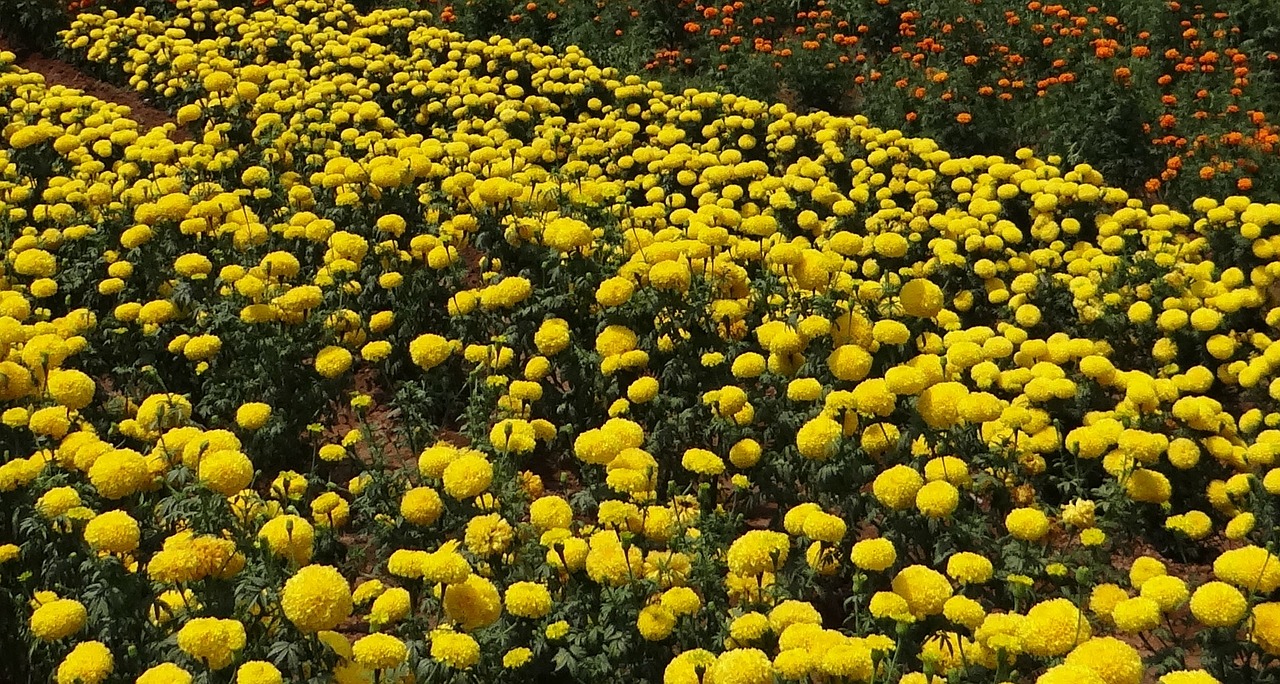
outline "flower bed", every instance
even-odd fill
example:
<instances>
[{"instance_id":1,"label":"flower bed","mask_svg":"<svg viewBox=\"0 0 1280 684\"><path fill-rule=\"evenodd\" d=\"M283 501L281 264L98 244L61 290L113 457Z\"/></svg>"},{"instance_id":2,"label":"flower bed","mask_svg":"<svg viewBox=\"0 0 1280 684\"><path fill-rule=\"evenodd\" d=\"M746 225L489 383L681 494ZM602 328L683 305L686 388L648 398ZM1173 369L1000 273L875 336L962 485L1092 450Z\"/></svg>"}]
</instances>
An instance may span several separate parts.
<instances>
[{"instance_id":1,"label":"flower bed","mask_svg":"<svg viewBox=\"0 0 1280 684\"><path fill-rule=\"evenodd\" d=\"M1029 681L1181 684L1263 677L1280 650L1280 560L1273 554L1280 383L1275 377L1280 206L1201 197L1187 213L1133 199L1088 166L1065 167L1056 159L951 156L935 142L851 118L796 113L744 97L662 87L523 40L468 41L408 9L369 11L313 0L251 11L200 0L173 19L84 13L63 38L73 53L168 105L191 139L176 143L168 127L144 131L113 106L45 83L4 60L0 226L7 248L0 312L4 458L0 483L0 640L24 658L18 672L59 681L511 681L537 679L758 683L780 680L926 682Z\"/></svg>"}]
</instances>

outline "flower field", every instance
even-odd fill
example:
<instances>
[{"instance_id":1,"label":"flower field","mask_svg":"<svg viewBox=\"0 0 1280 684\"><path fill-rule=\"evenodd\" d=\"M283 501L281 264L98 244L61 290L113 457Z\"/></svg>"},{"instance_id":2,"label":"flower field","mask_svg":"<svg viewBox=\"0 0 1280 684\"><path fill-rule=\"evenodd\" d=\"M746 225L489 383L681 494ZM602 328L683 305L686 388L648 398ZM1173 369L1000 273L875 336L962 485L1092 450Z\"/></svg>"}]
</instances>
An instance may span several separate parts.
<instances>
[{"instance_id":1,"label":"flower field","mask_svg":"<svg viewBox=\"0 0 1280 684\"><path fill-rule=\"evenodd\" d=\"M0 646L7 656L0 680L76 683L477 682L850 683L1227 684L1280 681L1280 501L1280 206L1226 193L1171 207L1111 186L1095 168L1022 149L1006 157L966 156L861 117L806 114L744 96L664 86L525 39L467 39L424 9L359 8L334 0L273 1L254 8L179 0L164 18L145 11L82 13L61 38L66 51L103 77L124 82L173 112L176 123L145 130L121 107L45 81L0 52L0 411Z\"/></svg>"},{"instance_id":2,"label":"flower field","mask_svg":"<svg viewBox=\"0 0 1280 684\"><path fill-rule=\"evenodd\" d=\"M1200 195L1246 194L1277 202L1280 77L1280 5L1263 0L1228 3L1107 0L1095 2L983 2L979 0L848 0L799 3L788 0L681 1L669 3L550 0L428 0L445 22L471 36L499 33L556 45L576 45L615 64L667 79L839 113L861 112L877 123L934 138L954 153L1012 154L1021 145L1068 154L1068 161L1092 163L1114 184L1159 201L1189 201Z\"/></svg>"}]
</instances>

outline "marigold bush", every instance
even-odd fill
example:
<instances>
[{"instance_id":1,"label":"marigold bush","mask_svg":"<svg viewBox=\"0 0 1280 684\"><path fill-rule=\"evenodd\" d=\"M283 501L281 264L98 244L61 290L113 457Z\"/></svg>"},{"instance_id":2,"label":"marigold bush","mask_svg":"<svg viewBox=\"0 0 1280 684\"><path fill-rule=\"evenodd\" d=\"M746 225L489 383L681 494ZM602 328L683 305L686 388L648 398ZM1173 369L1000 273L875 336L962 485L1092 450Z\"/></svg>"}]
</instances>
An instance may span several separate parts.
<instances>
[{"instance_id":1,"label":"marigold bush","mask_svg":"<svg viewBox=\"0 0 1280 684\"><path fill-rule=\"evenodd\" d=\"M1264 681L1280 652L1280 560L1274 552L1280 453L1280 299L1280 205L1202 196L1186 211L1133 198L1086 164L1068 168L1034 157L953 156L935 142L854 118L798 113L741 96L662 87L527 40L464 40L420 10L357 8L323 0L243 8L180 0L174 17L83 13L62 38L70 51L178 111L181 124L143 131L121 108L43 81L0 53L0 227L6 251L0 278L0 441L0 642L19 655L18 676L62 682L256 681L287 682L610 680L644 682L1108 682Z\"/></svg>"}]
</instances>

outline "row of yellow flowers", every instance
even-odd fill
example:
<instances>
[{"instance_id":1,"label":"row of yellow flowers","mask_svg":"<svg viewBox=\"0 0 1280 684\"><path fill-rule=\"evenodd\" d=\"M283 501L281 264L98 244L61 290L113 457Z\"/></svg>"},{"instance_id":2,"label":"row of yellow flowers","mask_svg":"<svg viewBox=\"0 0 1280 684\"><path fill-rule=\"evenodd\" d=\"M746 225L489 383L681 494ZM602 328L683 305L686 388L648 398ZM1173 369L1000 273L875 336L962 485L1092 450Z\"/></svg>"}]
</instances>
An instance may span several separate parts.
<instances>
[{"instance_id":1,"label":"row of yellow flowers","mask_svg":"<svg viewBox=\"0 0 1280 684\"><path fill-rule=\"evenodd\" d=\"M1280 438L1276 281L1280 206L1202 198L1189 215L1132 199L1085 166L1063 169L1057 159L960 157L858 118L806 115L732 95L662 88L524 41L470 41L430 25L427 13L309 0L251 10L180 0L178 19L84 13L63 38L70 51L171 106L179 124L145 132L119 108L45 82L0 56L0 224L6 247L0 313L4 464L0 464L0 635L25 654L22 672L72 682L515 681L533 677L685 683L1015 681L1192 684L1272 677L1280 646L1280 562L1273 550Z\"/></svg>"}]
</instances>

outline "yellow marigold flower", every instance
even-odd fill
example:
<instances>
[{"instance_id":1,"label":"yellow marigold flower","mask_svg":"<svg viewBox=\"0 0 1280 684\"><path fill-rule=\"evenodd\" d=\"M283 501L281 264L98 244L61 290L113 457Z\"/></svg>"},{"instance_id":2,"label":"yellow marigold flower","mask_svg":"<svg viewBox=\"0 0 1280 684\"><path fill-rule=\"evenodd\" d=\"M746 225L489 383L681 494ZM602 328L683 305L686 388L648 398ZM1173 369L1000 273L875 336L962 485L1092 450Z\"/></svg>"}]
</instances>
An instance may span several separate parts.
<instances>
[{"instance_id":1,"label":"yellow marigold flower","mask_svg":"<svg viewBox=\"0 0 1280 684\"><path fill-rule=\"evenodd\" d=\"M1063 598L1044 601L1035 605L1027 612L1025 621L1022 625L1019 634L1025 645L1026 652L1039 657L1053 657L1065 654L1092 635L1092 630L1088 621L1070 600Z\"/></svg>"},{"instance_id":2,"label":"yellow marigold flower","mask_svg":"<svg viewBox=\"0 0 1280 684\"><path fill-rule=\"evenodd\" d=\"M875 341L883 345L899 345L904 344L910 340L910 332L907 326L899 321L888 319L883 319L875 322L872 329L872 336Z\"/></svg>"},{"instance_id":3,"label":"yellow marigold flower","mask_svg":"<svg viewBox=\"0 0 1280 684\"><path fill-rule=\"evenodd\" d=\"M840 424L826 415L820 415L805 423L797 432L796 437L797 448L802 456L814 460L825 460L834 456L838 448L843 432Z\"/></svg>"},{"instance_id":4,"label":"yellow marigold flower","mask_svg":"<svg viewBox=\"0 0 1280 684\"><path fill-rule=\"evenodd\" d=\"M136 684L191 684L193 677L188 671L173 663L163 663L152 667L141 674L136 681Z\"/></svg>"},{"instance_id":5,"label":"yellow marigold flower","mask_svg":"<svg viewBox=\"0 0 1280 684\"><path fill-rule=\"evenodd\" d=\"M909 315L920 318L931 318L935 316L941 311L944 301L943 291L935 284L927 279L917 278L906 283L898 293L904 310Z\"/></svg>"},{"instance_id":6,"label":"yellow marigold flower","mask_svg":"<svg viewBox=\"0 0 1280 684\"><path fill-rule=\"evenodd\" d=\"M66 435L71 426L67 408L63 406L52 406L39 409L31 413L26 422L28 428L37 435L45 435L59 440Z\"/></svg>"},{"instance_id":7,"label":"yellow marigold flower","mask_svg":"<svg viewBox=\"0 0 1280 684\"><path fill-rule=\"evenodd\" d=\"M371 670L384 670L396 668L407 660L408 652L407 648L403 641L393 636L385 634L370 634L359 639L352 644L352 652L353 660L358 664Z\"/></svg>"},{"instance_id":8,"label":"yellow marigold flower","mask_svg":"<svg viewBox=\"0 0 1280 684\"><path fill-rule=\"evenodd\" d=\"M472 498L486 491L492 482L493 472L492 464L477 452L468 452L455 459L444 468L442 476L445 493L457 500L462 500Z\"/></svg>"},{"instance_id":9,"label":"yellow marigold flower","mask_svg":"<svg viewBox=\"0 0 1280 684\"><path fill-rule=\"evenodd\" d=\"M223 669L231 664L235 652L241 650L246 645L246 634L243 624L236 620L212 618L194 618L186 623L177 633L177 643L180 649L189 656L213 670Z\"/></svg>"},{"instance_id":10,"label":"yellow marigold flower","mask_svg":"<svg viewBox=\"0 0 1280 684\"><path fill-rule=\"evenodd\" d=\"M827 358L827 365L835 377L846 382L857 382L865 378L870 371L872 363L872 357L866 350L855 344L845 344L836 348Z\"/></svg>"},{"instance_id":11,"label":"yellow marigold flower","mask_svg":"<svg viewBox=\"0 0 1280 684\"><path fill-rule=\"evenodd\" d=\"M435 629L430 634L430 654L433 659L455 669L464 670L469 669L478 663L480 658L480 646L470 635L458 633L445 629Z\"/></svg>"},{"instance_id":12,"label":"yellow marigold flower","mask_svg":"<svg viewBox=\"0 0 1280 684\"><path fill-rule=\"evenodd\" d=\"M264 540L272 552L300 565L307 563L310 559L313 551L314 529L308 521L296 515L281 515L270 520L259 530L258 538Z\"/></svg>"},{"instance_id":13,"label":"yellow marigold flower","mask_svg":"<svg viewBox=\"0 0 1280 684\"><path fill-rule=\"evenodd\" d=\"M132 552L138 547L140 536L140 527L138 522L124 511L116 510L99 514L89 521L84 530L85 540L93 550L121 555Z\"/></svg>"},{"instance_id":14,"label":"yellow marigold flower","mask_svg":"<svg viewBox=\"0 0 1280 684\"><path fill-rule=\"evenodd\" d=\"M1212 581L1199 586L1191 596L1190 609L1194 617L1202 624L1209 627L1233 627L1243 620L1249 608L1247 600L1240 590L1224 582Z\"/></svg>"},{"instance_id":15,"label":"yellow marigold flower","mask_svg":"<svg viewBox=\"0 0 1280 684\"><path fill-rule=\"evenodd\" d=\"M866 571L879 572L886 570L896 562L897 557L896 550L893 545L888 539L880 538L862 540L854 544L851 553L851 561L859 568Z\"/></svg>"},{"instance_id":16,"label":"yellow marigold flower","mask_svg":"<svg viewBox=\"0 0 1280 684\"><path fill-rule=\"evenodd\" d=\"M373 601L369 615L370 626L379 629L397 622L407 616L411 609L411 596L407 590L399 587L393 587L379 594Z\"/></svg>"},{"instance_id":17,"label":"yellow marigold flower","mask_svg":"<svg viewBox=\"0 0 1280 684\"><path fill-rule=\"evenodd\" d=\"M1018 539L1032 542L1039 541L1049 532L1049 521L1043 512L1032 508L1016 508L1005 517L1005 525L1011 535Z\"/></svg>"},{"instance_id":18,"label":"yellow marigold flower","mask_svg":"<svg viewBox=\"0 0 1280 684\"><path fill-rule=\"evenodd\" d=\"M786 680L803 680L807 679L811 670L815 667L813 656L805 648L794 648L780 651L775 658L773 664L779 676Z\"/></svg>"},{"instance_id":19,"label":"yellow marigold flower","mask_svg":"<svg viewBox=\"0 0 1280 684\"><path fill-rule=\"evenodd\" d=\"M698 474L712 476L720 474L724 471L724 462L720 457L704 449L692 448L685 451L682 458L682 467L691 472Z\"/></svg>"},{"instance_id":20,"label":"yellow marigold flower","mask_svg":"<svg viewBox=\"0 0 1280 684\"><path fill-rule=\"evenodd\" d=\"M328 346L319 351L315 358L315 367L317 372L325 378L335 378L344 373L350 368L353 361L353 354L345 348L334 346Z\"/></svg>"},{"instance_id":21,"label":"yellow marigold flower","mask_svg":"<svg viewBox=\"0 0 1280 684\"><path fill-rule=\"evenodd\" d=\"M510 650L504 654L502 662L505 669L517 669L529 662L532 657L532 651L526 647L518 647Z\"/></svg>"},{"instance_id":22,"label":"yellow marigold flower","mask_svg":"<svg viewBox=\"0 0 1280 684\"><path fill-rule=\"evenodd\" d=\"M510 453L526 453L532 451L536 446L537 434L532 424L525 420L519 419L504 419L495 424L489 435L490 443L496 451Z\"/></svg>"},{"instance_id":23,"label":"yellow marigold flower","mask_svg":"<svg viewBox=\"0 0 1280 684\"><path fill-rule=\"evenodd\" d=\"M775 674L773 664L764 652L753 648L741 648L722 653L708 671L708 676L717 682L724 682L734 684L772 684Z\"/></svg>"},{"instance_id":24,"label":"yellow marigold flower","mask_svg":"<svg viewBox=\"0 0 1280 684\"><path fill-rule=\"evenodd\" d=\"M573 522L573 512L568 502L560 496L551 496L544 496L534 500L530 505L530 522L541 531L559 528L567 529Z\"/></svg>"},{"instance_id":25,"label":"yellow marigold flower","mask_svg":"<svg viewBox=\"0 0 1280 684\"><path fill-rule=\"evenodd\" d=\"M497 554L504 553L510 545L514 537L514 532L510 524L496 512L488 515L473 517L467 524L464 535L464 540L467 548L473 555L482 558Z\"/></svg>"},{"instance_id":26,"label":"yellow marigold flower","mask_svg":"<svg viewBox=\"0 0 1280 684\"><path fill-rule=\"evenodd\" d=\"M505 604L507 611L518 617L531 618L541 618L550 612L552 603L550 594L545 585L533 582L517 582L507 589L505 599Z\"/></svg>"},{"instance_id":27,"label":"yellow marigold flower","mask_svg":"<svg viewBox=\"0 0 1280 684\"><path fill-rule=\"evenodd\" d=\"M568 321L558 318L545 320L534 334L534 342L540 354L551 357L569 347L571 341Z\"/></svg>"},{"instance_id":28,"label":"yellow marigold flower","mask_svg":"<svg viewBox=\"0 0 1280 684\"><path fill-rule=\"evenodd\" d=\"M1280 588L1280 558L1260 547L1252 545L1223 552L1215 561L1213 567L1215 576L1219 579L1230 583L1248 592L1258 592L1266 595Z\"/></svg>"},{"instance_id":29,"label":"yellow marigold flower","mask_svg":"<svg viewBox=\"0 0 1280 684\"><path fill-rule=\"evenodd\" d=\"M423 486L410 489L401 500L400 511L405 520L415 525L430 526L439 518L443 510L443 503L437 492L432 488Z\"/></svg>"},{"instance_id":30,"label":"yellow marigold flower","mask_svg":"<svg viewBox=\"0 0 1280 684\"><path fill-rule=\"evenodd\" d=\"M201 458L197 470L200 481L211 489L225 496L232 496L244 489L252 482L254 473L253 464L246 455L237 450L222 449L205 455Z\"/></svg>"},{"instance_id":31,"label":"yellow marigold flower","mask_svg":"<svg viewBox=\"0 0 1280 684\"><path fill-rule=\"evenodd\" d=\"M809 402L818 400L822 396L823 388L821 382L814 378L798 378L790 381L787 387L787 398L792 401L799 402Z\"/></svg>"},{"instance_id":32,"label":"yellow marigold flower","mask_svg":"<svg viewBox=\"0 0 1280 684\"><path fill-rule=\"evenodd\" d=\"M1142 556L1135 559L1131 565L1129 572L1129 577L1131 585L1136 589L1140 589L1146 581L1154 577L1162 576L1166 574L1166 568L1164 564L1158 560L1149 556Z\"/></svg>"},{"instance_id":33,"label":"yellow marigold flower","mask_svg":"<svg viewBox=\"0 0 1280 684\"><path fill-rule=\"evenodd\" d=\"M704 672L717 660L715 655L703 649L691 649L684 651L673 659L668 664L664 672L664 684L679 684L685 682L691 682L695 683L699 681L699 672Z\"/></svg>"},{"instance_id":34,"label":"yellow marigold flower","mask_svg":"<svg viewBox=\"0 0 1280 684\"><path fill-rule=\"evenodd\" d=\"M1095 514L1096 506L1093 501L1082 499L1076 499L1062 508L1061 515L1063 522L1081 529L1093 527L1095 523Z\"/></svg>"},{"instance_id":35,"label":"yellow marigold flower","mask_svg":"<svg viewBox=\"0 0 1280 684\"><path fill-rule=\"evenodd\" d=\"M309 565L298 570L285 584L281 594L281 606L286 617L300 630L308 633L332 629L337 626L351 614L353 606L350 588L347 582L338 571L330 566L318 565Z\"/></svg>"},{"instance_id":36,"label":"yellow marigold flower","mask_svg":"<svg viewBox=\"0 0 1280 684\"><path fill-rule=\"evenodd\" d=\"M1113 637L1095 637L1081 643L1067 655L1064 664L1068 666L1075 666L1089 670L1098 675L1105 684L1141 684L1146 669L1138 651L1128 644Z\"/></svg>"},{"instance_id":37,"label":"yellow marigold flower","mask_svg":"<svg viewBox=\"0 0 1280 684\"><path fill-rule=\"evenodd\" d=\"M763 637L770 629L770 624L766 616L758 612L749 612L733 619L730 625L730 636L740 644L747 644Z\"/></svg>"},{"instance_id":38,"label":"yellow marigold flower","mask_svg":"<svg viewBox=\"0 0 1280 684\"><path fill-rule=\"evenodd\" d=\"M1037 678L1036 684L1108 684L1097 673L1090 669L1079 665L1060 664L1050 668Z\"/></svg>"},{"instance_id":39,"label":"yellow marigold flower","mask_svg":"<svg viewBox=\"0 0 1280 684\"><path fill-rule=\"evenodd\" d=\"M1166 673L1158 679L1158 684L1221 684L1220 680L1203 670L1180 670Z\"/></svg>"},{"instance_id":40,"label":"yellow marigold flower","mask_svg":"<svg viewBox=\"0 0 1280 684\"><path fill-rule=\"evenodd\" d=\"M1100 546L1107 541L1107 533L1097 528L1089 528L1080 532L1080 545L1091 547L1096 546Z\"/></svg>"},{"instance_id":41,"label":"yellow marigold flower","mask_svg":"<svg viewBox=\"0 0 1280 684\"><path fill-rule=\"evenodd\" d=\"M313 500L311 506L312 518L317 526L338 529L344 527L350 518L350 505L339 493L330 491L322 493Z\"/></svg>"},{"instance_id":42,"label":"yellow marigold flower","mask_svg":"<svg viewBox=\"0 0 1280 684\"><path fill-rule=\"evenodd\" d=\"M952 596L953 589L945 576L931 569L918 565L912 565L900 571L894 578L892 582L893 591L906 599L912 614L918 618L941 613L946 600Z\"/></svg>"},{"instance_id":43,"label":"yellow marigold flower","mask_svg":"<svg viewBox=\"0 0 1280 684\"><path fill-rule=\"evenodd\" d=\"M264 426L271 416L272 410L269 404L259 402L248 402L237 408L235 419L238 425L247 430L256 430Z\"/></svg>"},{"instance_id":44,"label":"yellow marigold flower","mask_svg":"<svg viewBox=\"0 0 1280 684\"><path fill-rule=\"evenodd\" d=\"M924 485L924 477L914 469L904 465L896 465L882 472L875 478L872 484L872 491L876 499L883 505L894 510L906 510L915 504L917 494Z\"/></svg>"},{"instance_id":45,"label":"yellow marigold flower","mask_svg":"<svg viewBox=\"0 0 1280 684\"><path fill-rule=\"evenodd\" d=\"M654 399L658 393L659 389L659 381L651 376L644 376L632 382L627 389L627 397L632 403L639 404L644 404Z\"/></svg>"},{"instance_id":46,"label":"yellow marigold flower","mask_svg":"<svg viewBox=\"0 0 1280 684\"><path fill-rule=\"evenodd\" d=\"M424 370L428 370L442 363L453 353L457 350L458 345L438 335L432 334L425 334L415 338L410 344L409 351L412 362Z\"/></svg>"},{"instance_id":47,"label":"yellow marigold flower","mask_svg":"<svg viewBox=\"0 0 1280 684\"><path fill-rule=\"evenodd\" d=\"M630 280L620 276L614 276L601 282L595 294L598 303L606 307L614 307L619 306L627 302L635 291L635 284Z\"/></svg>"},{"instance_id":48,"label":"yellow marigold flower","mask_svg":"<svg viewBox=\"0 0 1280 684\"><path fill-rule=\"evenodd\" d=\"M926 423L936 429L947 429L957 424L963 420L960 415L960 408L968 395L968 390L963 384L956 382L943 382L930 386L922 391L917 402L917 410Z\"/></svg>"},{"instance_id":49,"label":"yellow marigold flower","mask_svg":"<svg viewBox=\"0 0 1280 684\"><path fill-rule=\"evenodd\" d=\"M326 444L319 449L318 454L322 461L333 462L339 461L346 457L347 453L344 447L337 444Z\"/></svg>"},{"instance_id":50,"label":"yellow marigold flower","mask_svg":"<svg viewBox=\"0 0 1280 684\"><path fill-rule=\"evenodd\" d=\"M676 625L676 616L667 608L660 604L652 604L643 608L640 612L637 619L637 628L643 638L648 641L659 641L668 637Z\"/></svg>"},{"instance_id":51,"label":"yellow marigold flower","mask_svg":"<svg viewBox=\"0 0 1280 684\"><path fill-rule=\"evenodd\" d=\"M563 638L567 635L570 630L570 626L567 621L561 620L547 626L544 632L547 639L552 641L556 641Z\"/></svg>"},{"instance_id":52,"label":"yellow marigold flower","mask_svg":"<svg viewBox=\"0 0 1280 684\"><path fill-rule=\"evenodd\" d=\"M79 370L69 369L55 369L48 374L47 387L51 396L60 404L69 409L77 411L86 408L92 401L96 387L94 381L87 375Z\"/></svg>"},{"instance_id":53,"label":"yellow marigold flower","mask_svg":"<svg viewBox=\"0 0 1280 684\"><path fill-rule=\"evenodd\" d=\"M946 574L960 584L981 584L989 581L993 574L994 569L991 561L983 556L970 552L959 552L949 557L946 568Z\"/></svg>"},{"instance_id":54,"label":"yellow marigold flower","mask_svg":"<svg viewBox=\"0 0 1280 684\"><path fill-rule=\"evenodd\" d=\"M56 257L42 249L29 249L18 253L13 262L13 270L20 275L47 278L54 275L57 270L57 264Z\"/></svg>"},{"instance_id":55,"label":"yellow marigold flower","mask_svg":"<svg viewBox=\"0 0 1280 684\"><path fill-rule=\"evenodd\" d=\"M650 283L655 288L661 290L669 290L677 292L685 292L690 288L692 274L688 262L682 259L676 260L665 260L651 266L648 273Z\"/></svg>"},{"instance_id":56,"label":"yellow marigold flower","mask_svg":"<svg viewBox=\"0 0 1280 684\"><path fill-rule=\"evenodd\" d=\"M1252 610L1252 619L1251 639L1268 655L1280 655L1280 603L1274 602L1256 604Z\"/></svg>"},{"instance_id":57,"label":"yellow marigold flower","mask_svg":"<svg viewBox=\"0 0 1280 684\"><path fill-rule=\"evenodd\" d=\"M1185 582L1177 577L1165 575L1149 579L1141 586L1140 595L1156 602L1162 612L1167 612L1175 609L1189 599L1189 592Z\"/></svg>"},{"instance_id":58,"label":"yellow marigold flower","mask_svg":"<svg viewBox=\"0 0 1280 684\"><path fill-rule=\"evenodd\" d=\"M1092 589L1088 605L1089 609L1106 620L1110 620L1114 609L1119 603L1130 598L1127 591L1118 585L1110 583L1104 583L1096 586Z\"/></svg>"},{"instance_id":59,"label":"yellow marigold flower","mask_svg":"<svg viewBox=\"0 0 1280 684\"><path fill-rule=\"evenodd\" d=\"M1128 633L1137 633L1149 630L1159 625L1161 614L1159 605L1153 599L1142 597L1137 597L1124 600L1115 605L1110 616L1119 630Z\"/></svg>"},{"instance_id":60,"label":"yellow marigold flower","mask_svg":"<svg viewBox=\"0 0 1280 684\"><path fill-rule=\"evenodd\" d=\"M52 519L65 514L70 510L82 505L82 499L76 490L68 486L51 488L37 500L35 507L42 516L48 519Z\"/></svg>"},{"instance_id":61,"label":"yellow marigold flower","mask_svg":"<svg viewBox=\"0 0 1280 684\"><path fill-rule=\"evenodd\" d=\"M249 661L240 665L236 670L235 684L280 684L284 681L282 674L276 666L266 661Z\"/></svg>"},{"instance_id":62,"label":"yellow marigold flower","mask_svg":"<svg viewBox=\"0 0 1280 684\"><path fill-rule=\"evenodd\" d=\"M51 641L64 638L80 631L87 618L87 611L79 601L59 598L42 604L33 611L29 624L32 634L44 641Z\"/></svg>"},{"instance_id":63,"label":"yellow marigold flower","mask_svg":"<svg viewBox=\"0 0 1280 684\"><path fill-rule=\"evenodd\" d=\"M58 666L55 678L56 684L100 684L113 672L115 662L112 653L104 644L98 641L88 641L77 644Z\"/></svg>"},{"instance_id":64,"label":"yellow marigold flower","mask_svg":"<svg viewBox=\"0 0 1280 684\"><path fill-rule=\"evenodd\" d=\"M884 620L892 620L896 623L914 623L916 617L911 614L911 606L900 594L889 592L875 592L867 605L867 609L873 617Z\"/></svg>"},{"instance_id":65,"label":"yellow marigold flower","mask_svg":"<svg viewBox=\"0 0 1280 684\"><path fill-rule=\"evenodd\" d=\"M835 544L841 541L846 534L847 526L844 520L838 516L826 513L820 510L815 510L804 516L803 520L800 524L802 533L811 539L829 544Z\"/></svg>"},{"instance_id":66,"label":"yellow marigold flower","mask_svg":"<svg viewBox=\"0 0 1280 684\"><path fill-rule=\"evenodd\" d=\"M730 449L729 454L729 460L736 467L742 469L750 468L754 466L759 462L762 452L762 448L756 440L749 438L745 438L735 443Z\"/></svg>"},{"instance_id":67,"label":"yellow marigold flower","mask_svg":"<svg viewBox=\"0 0 1280 684\"><path fill-rule=\"evenodd\" d=\"M698 595L691 589L687 587L672 587L664 592L661 597L661 604L677 616L689 615L697 612L702 607L702 602Z\"/></svg>"},{"instance_id":68,"label":"yellow marigold flower","mask_svg":"<svg viewBox=\"0 0 1280 684\"><path fill-rule=\"evenodd\" d=\"M727 560L730 570L736 574L744 576L758 575L764 572L774 572L786 561L790 545L788 537L783 533L761 530L751 530L741 536L731 544L727 552Z\"/></svg>"},{"instance_id":69,"label":"yellow marigold flower","mask_svg":"<svg viewBox=\"0 0 1280 684\"><path fill-rule=\"evenodd\" d=\"M937 480L926 484L916 492L916 507L926 516L936 518L945 518L950 516L955 510L959 502L959 490L951 483L941 480Z\"/></svg>"},{"instance_id":70,"label":"yellow marigold flower","mask_svg":"<svg viewBox=\"0 0 1280 684\"><path fill-rule=\"evenodd\" d=\"M145 457L130 449L115 449L100 456L94 461L88 472L89 480L104 498L115 500L129 496L139 491L149 484L151 479Z\"/></svg>"},{"instance_id":71,"label":"yellow marigold flower","mask_svg":"<svg viewBox=\"0 0 1280 684\"><path fill-rule=\"evenodd\" d=\"M365 605L379 596L387 590L383 582L377 579L372 579L360 583L353 592L353 604L359 606Z\"/></svg>"},{"instance_id":72,"label":"yellow marigold flower","mask_svg":"<svg viewBox=\"0 0 1280 684\"><path fill-rule=\"evenodd\" d=\"M952 622L970 629L976 629L984 620L986 613L981 604L970 598L963 596L952 596L944 602L942 614Z\"/></svg>"},{"instance_id":73,"label":"yellow marigold flower","mask_svg":"<svg viewBox=\"0 0 1280 684\"><path fill-rule=\"evenodd\" d=\"M755 352L746 352L736 356L731 366L731 371L735 378L742 379L748 379L758 377L763 374L766 367L766 362L763 356Z\"/></svg>"}]
</instances>

